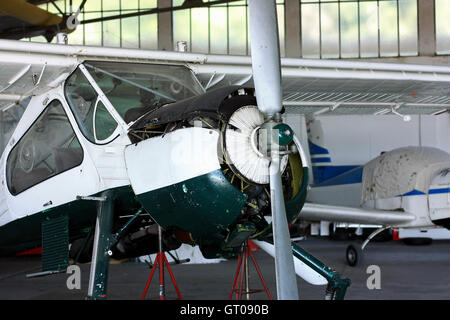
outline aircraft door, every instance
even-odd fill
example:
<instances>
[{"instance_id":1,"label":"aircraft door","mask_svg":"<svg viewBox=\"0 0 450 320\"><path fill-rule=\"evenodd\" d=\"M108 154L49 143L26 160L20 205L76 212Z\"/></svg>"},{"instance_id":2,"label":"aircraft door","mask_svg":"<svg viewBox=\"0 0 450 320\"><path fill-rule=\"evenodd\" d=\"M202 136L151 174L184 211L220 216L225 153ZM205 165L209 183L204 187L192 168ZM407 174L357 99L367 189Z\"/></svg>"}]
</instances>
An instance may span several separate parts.
<instances>
[{"instance_id":1,"label":"aircraft door","mask_svg":"<svg viewBox=\"0 0 450 320\"><path fill-rule=\"evenodd\" d=\"M50 94L34 101L36 106L45 104L45 106L40 114L21 136L9 152L6 165L6 177L9 194L9 200L10 208L18 217L35 213L74 201L79 196L92 195L98 191L98 175L93 164L84 148L77 132L68 115L64 100L58 94Z\"/></svg>"},{"instance_id":2,"label":"aircraft door","mask_svg":"<svg viewBox=\"0 0 450 320\"><path fill-rule=\"evenodd\" d=\"M449 229L450 225L450 168L441 171L437 176L433 179L429 189L428 196L429 210L430 218L435 224L443 226Z\"/></svg>"}]
</instances>

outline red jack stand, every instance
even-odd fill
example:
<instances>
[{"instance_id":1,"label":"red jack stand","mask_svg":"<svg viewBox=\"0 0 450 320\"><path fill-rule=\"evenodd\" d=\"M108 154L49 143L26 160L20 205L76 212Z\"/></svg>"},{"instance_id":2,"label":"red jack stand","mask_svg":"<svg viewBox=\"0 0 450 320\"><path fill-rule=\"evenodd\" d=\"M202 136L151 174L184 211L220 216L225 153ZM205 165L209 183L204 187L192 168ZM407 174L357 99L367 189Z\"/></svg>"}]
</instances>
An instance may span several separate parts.
<instances>
[{"instance_id":1,"label":"red jack stand","mask_svg":"<svg viewBox=\"0 0 450 320\"><path fill-rule=\"evenodd\" d=\"M243 252L238 255L238 264L232 287L231 291L228 297L228 300L232 300L233 292L236 292L235 300L242 300L242 295L245 294L248 301L250 298L250 294L265 291L269 299L272 300L269 290L263 277L255 258L249 245L248 241L245 242ZM248 264L249 256L253 263L261 281L263 286L264 286L264 290L249 290L249 269ZM246 287L244 292L244 277L245 279Z\"/></svg>"},{"instance_id":2,"label":"red jack stand","mask_svg":"<svg viewBox=\"0 0 450 320\"><path fill-rule=\"evenodd\" d=\"M159 267L159 281L160 279L159 288L159 300L165 300L165 293L164 270L164 265L166 265L173 284L178 296L178 300L182 300L182 297L167 259L165 254L162 250L161 228L159 226L159 251L156 257L152 268L151 273L146 284L144 291L141 297L141 300L145 300L145 297L150 286L155 271L158 265Z\"/></svg>"}]
</instances>

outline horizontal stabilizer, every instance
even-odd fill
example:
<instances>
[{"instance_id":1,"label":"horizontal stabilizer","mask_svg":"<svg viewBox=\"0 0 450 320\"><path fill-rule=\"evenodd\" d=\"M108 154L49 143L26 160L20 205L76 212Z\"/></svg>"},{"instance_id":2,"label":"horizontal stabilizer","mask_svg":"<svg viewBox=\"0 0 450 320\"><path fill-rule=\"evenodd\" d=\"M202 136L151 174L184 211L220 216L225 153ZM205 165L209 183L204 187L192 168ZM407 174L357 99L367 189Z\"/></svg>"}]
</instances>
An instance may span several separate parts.
<instances>
[{"instance_id":1,"label":"horizontal stabilizer","mask_svg":"<svg viewBox=\"0 0 450 320\"><path fill-rule=\"evenodd\" d=\"M399 226L407 224L415 219L414 215L406 212L381 210L363 208L359 208L339 206L310 203L305 203L299 217L304 220L319 221L347 222L349 223L372 224L387 226Z\"/></svg>"}]
</instances>

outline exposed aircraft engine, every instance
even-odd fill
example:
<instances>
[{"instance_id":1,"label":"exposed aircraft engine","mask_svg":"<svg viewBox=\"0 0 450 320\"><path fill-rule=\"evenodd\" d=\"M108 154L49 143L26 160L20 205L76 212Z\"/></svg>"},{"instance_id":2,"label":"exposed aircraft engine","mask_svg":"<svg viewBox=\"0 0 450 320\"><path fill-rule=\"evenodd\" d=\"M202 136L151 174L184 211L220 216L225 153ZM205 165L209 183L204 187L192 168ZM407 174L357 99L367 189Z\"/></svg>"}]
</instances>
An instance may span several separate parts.
<instances>
[{"instance_id":1,"label":"exposed aircraft engine","mask_svg":"<svg viewBox=\"0 0 450 320\"><path fill-rule=\"evenodd\" d=\"M293 221L298 215L306 197L307 174L302 157L301 147L290 128L280 123L279 130L271 131L266 129L264 116L258 109L252 89L232 86L212 90L202 95L162 106L150 107L129 111L137 119L128 134L135 144L127 147L125 154L131 185L139 200L154 220L166 230L175 230L180 241L199 245L205 257L225 256L239 252L243 242L250 237L257 237L271 232L271 226L264 217L271 215L270 204L268 143L270 134L276 134L280 144L281 170L288 220ZM152 160L147 168L144 162L148 159Z\"/></svg>"},{"instance_id":2,"label":"exposed aircraft engine","mask_svg":"<svg viewBox=\"0 0 450 320\"><path fill-rule=\"evenodd\" d=\"M267 139L267 135L262 126L265 120L263 115L255 105L247 105L240 108L234 112L222 130L222 147L226 161L234 173L249 183L254 184L269 184L269 170L270 160L261 152ZM281 172L285 171L288 161L288 156L284 155L281 160Z\"/></svg>"}]
</instances>

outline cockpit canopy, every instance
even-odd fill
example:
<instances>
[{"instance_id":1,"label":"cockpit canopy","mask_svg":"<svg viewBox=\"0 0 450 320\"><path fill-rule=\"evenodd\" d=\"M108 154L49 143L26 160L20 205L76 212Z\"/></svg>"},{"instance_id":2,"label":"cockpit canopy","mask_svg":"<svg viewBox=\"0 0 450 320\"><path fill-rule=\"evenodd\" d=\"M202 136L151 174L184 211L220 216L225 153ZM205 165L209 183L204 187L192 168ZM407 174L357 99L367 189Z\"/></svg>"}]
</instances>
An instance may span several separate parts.
<instances>
[{"instance_id":1,"label":"cockpit canopy","mask_svg":"<svg viewBox=\"0 0 450 320\"><path fill-rule=\"evenodd\" d=\"M92 142L106 141L116 129L121 119L126 125L134 121L144 114L162 105L174 102L198 95L204 92L203 88L190 70L183 65L167 65L131 63L100 61L87 61L78 67L76 71L66 80L65 91L66 97L85 136Z\"/></svg>"}]
</instances>

